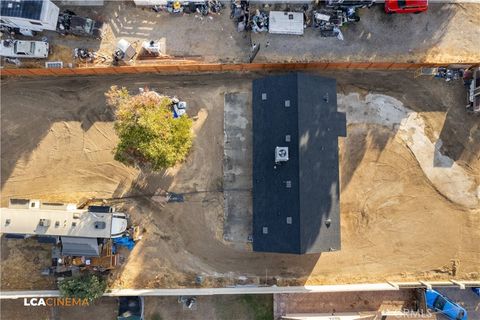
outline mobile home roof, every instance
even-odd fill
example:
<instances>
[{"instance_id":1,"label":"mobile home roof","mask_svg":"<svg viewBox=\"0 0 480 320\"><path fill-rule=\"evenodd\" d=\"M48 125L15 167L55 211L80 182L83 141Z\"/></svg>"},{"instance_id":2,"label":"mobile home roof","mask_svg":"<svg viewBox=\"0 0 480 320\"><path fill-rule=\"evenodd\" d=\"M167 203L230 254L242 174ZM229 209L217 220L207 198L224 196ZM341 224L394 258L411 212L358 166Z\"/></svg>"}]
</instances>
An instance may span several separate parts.
<instances>
[{"instance_id":1,"label":"mobile home roof","mask_svg":"<svg viewBox=\"0 0 480 320\"><path fill-rule=\"evenodd\" d=\"M102 238L111 238L112 217L113 213L93 213L85 211L73 211L22 209L0 208L0 232L7 234L20 234L39 235L58 236L79 237Z\"/></svg>"}]
</instances>

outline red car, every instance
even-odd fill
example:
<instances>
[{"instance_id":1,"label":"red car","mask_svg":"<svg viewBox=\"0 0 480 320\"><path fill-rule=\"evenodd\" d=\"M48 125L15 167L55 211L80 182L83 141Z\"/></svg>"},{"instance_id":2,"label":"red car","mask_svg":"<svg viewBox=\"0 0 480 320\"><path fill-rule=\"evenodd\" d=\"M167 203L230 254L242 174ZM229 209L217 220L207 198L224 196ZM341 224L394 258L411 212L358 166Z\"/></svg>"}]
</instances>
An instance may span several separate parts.
<instances>
[{"instance_id":1,"label":"red car","mask_svg":"<svg viewBox=\"0 0 480 320\"><path fill-rule=\"evenodd\" d=\"M428 0L385 0L385 12L390 14L393 13L418 13L426 11L428 8Z\"/></svg>"}]
</instances>

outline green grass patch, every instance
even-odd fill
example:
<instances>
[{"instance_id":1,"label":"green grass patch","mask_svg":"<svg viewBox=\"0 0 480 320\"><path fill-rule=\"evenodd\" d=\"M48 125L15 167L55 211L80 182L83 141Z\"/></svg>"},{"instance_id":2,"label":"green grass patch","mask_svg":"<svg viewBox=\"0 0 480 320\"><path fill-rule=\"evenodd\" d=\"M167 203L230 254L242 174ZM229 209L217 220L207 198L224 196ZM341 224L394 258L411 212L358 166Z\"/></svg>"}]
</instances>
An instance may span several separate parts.
<instances>
[{"instance_id":1,"label":"green grass patch","mask_svg":"<svg viewBox=\"0 0 480 320\"><path fill-rule=\"evenodd\" d=\"M252 311L254 316L254 320L273 320L273 295L245 295L241 297L241 301Z\"/></svg>"}]
</instances>

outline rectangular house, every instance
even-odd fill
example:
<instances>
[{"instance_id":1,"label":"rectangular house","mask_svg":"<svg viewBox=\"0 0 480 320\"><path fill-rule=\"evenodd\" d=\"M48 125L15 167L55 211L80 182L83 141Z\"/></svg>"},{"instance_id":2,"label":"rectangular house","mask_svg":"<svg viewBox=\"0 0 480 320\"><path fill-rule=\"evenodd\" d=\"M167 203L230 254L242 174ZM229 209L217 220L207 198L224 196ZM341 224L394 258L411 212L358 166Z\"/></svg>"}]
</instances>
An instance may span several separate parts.
<instances>
[{"instance_id":1,"label":"rectangular house","mask_svg":"<svg viewBox=\"0 0 480 320\"><path fill-rule=\"evenodd\" d=\"M253 251L301 254L340 250L340 210L339 205L338 136L346 136L346 115L337 111L336 83L334 79L299 73L291 73L286 75L265 77L253 81Z\"/></svg>"}]
</instances>

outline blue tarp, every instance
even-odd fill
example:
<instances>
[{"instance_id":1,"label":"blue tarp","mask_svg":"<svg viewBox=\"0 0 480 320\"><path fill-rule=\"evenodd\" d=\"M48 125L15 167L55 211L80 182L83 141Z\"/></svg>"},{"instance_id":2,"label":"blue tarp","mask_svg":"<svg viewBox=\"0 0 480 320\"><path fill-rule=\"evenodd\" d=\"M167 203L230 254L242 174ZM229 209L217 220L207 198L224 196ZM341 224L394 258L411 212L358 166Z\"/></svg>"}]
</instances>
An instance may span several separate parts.
<instances>
[{"instance_id":1,"label":"blue tarp","mask_svg":"<svg viewBox=\"0 0 480 320\"><path fill-rule=\"evenodd\" d=\"M116 244L120 246L124 246L128 248L130 250L132 250L135 244L133 240L131 238L127 237L120 237L118 238L114 238L113 241Z\"/></svg>"}]
</instances>

